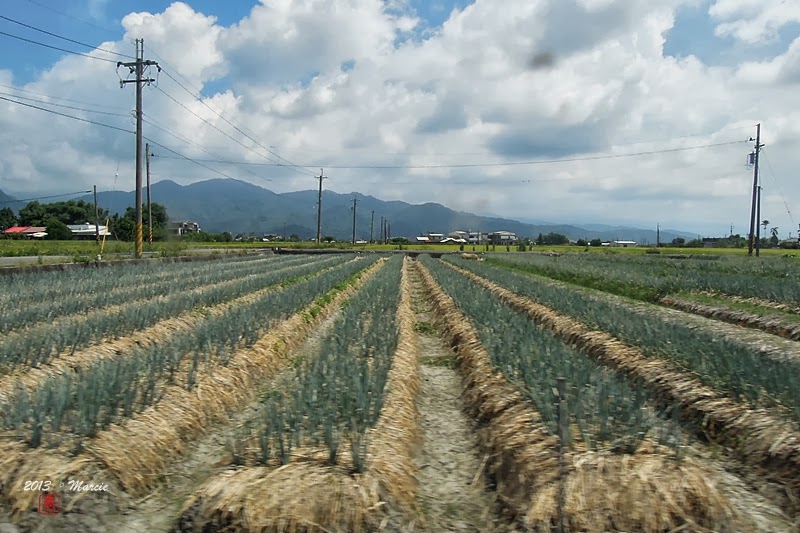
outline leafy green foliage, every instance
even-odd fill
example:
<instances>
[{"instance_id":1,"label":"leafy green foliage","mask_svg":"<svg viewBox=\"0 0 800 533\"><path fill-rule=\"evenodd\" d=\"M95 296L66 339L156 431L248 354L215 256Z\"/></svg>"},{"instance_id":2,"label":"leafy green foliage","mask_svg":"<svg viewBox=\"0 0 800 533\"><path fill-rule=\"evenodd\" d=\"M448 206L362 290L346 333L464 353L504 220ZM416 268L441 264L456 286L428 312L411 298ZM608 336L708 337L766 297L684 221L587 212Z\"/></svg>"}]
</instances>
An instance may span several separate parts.
<instances>
[{"instance_id":1,"label":"leafy green foliage","mask_svg":"<svg viewBox=\"0 0 800 533\"><path fill-rule=\"evenodd\" d=\"M65 223L54 217L49 217L45 222L46 226L47 240L68 240L72 238L72 233Z\"/></svg>"},{"instance_id":2,"label":"leafy green foliage","mask_svg":"<svg viewBox=\"0 0 800 533\"><path fill-rule=\"evenodd\" d=\"M134 348L125 357L101 360L89 367L80 369L74 377L69 373L49 378L32 396L21 384L14 397L0 404L0 418L4 427L13 429L33 447L40 445L42 430L56 440L58 430L63 429L83 437L92 437L99 430L157 402L169 383L193 388L198 378L214 363L227 364L235 350L251 346L275 324L301 309L342 281L349 279L378 259L373 257L366 260L346 262L313 276L297 277L281 291L271 292L251 303L230 308L223 313L208 317L193 331L174 334L168 341ZM174 380L187 365L188 369L186 383L178 383Z\"/></svg>"},{"instance_id":3,"label":"leafy green foliage","mask_svg":"<svg viewBox=\"0 0 800 533\"><path fill-rule=\"evenodd\" d=\"M422 261L457 305L470 319L495 368L502 373L523 392L540 413L547 428L554 436L559 434L559 420L554 393L559 376L566 379L566 403L569 415L567 435L569 441L580 442L589 449L610 449L622 452L633 452L640 441L658 422L647 409L648 396L639 388L570 347L548 330L534 325L526 315L503 304L497 296L485 289L476 285L439 262L423 256ZM659 425L668 424L660 420Z\"/></svg>"},{"instance_id":4,"label":"leafy green foliage","mask_svg":"<svg viewBox=\"0 0 800 533\"><path fill-rule=\"evenodd\" d=\"M322 340L318 356L305 358L295 369L294 387L288 392L278 392L266 398L259 418L260 424L255 430L261 449L258 460L265 464L273 455L276 449L282 465L290 461L288 449L293 444L297 446L309 441L316 445L323 441L328 448L329 464L337 464L343 443L348 445L355 470L362 473L366 467L368 429L377 422L383 405L385 389L398 337L396 318L402 262L402 256L393 256L384 267L362 286L350 300L328 335Z\"/></svg>"},{"instance_id":5,"label":"leafy green foliage","mask_svg":"<svg viewBox=\"0 0 800 533\"><path fill-rule=\"evenodd\" d=\"M47 226L49 219L54 218L66 225L77 224L82 224L95 221L95 213L94 204L81 200L70 200L50 203L42 203L35 201L29 203L19 211L19 225L24 226ZM104 221L108 216L108 210L98 209L100 217Z\"/></svg>"},{"instance_id":6,"label":"leafy green foliage","mask_svg":"<svg viewBox=\"0 0 800 533\"><path fill-rule=\"evenodd\" d=\"M16 225L18 221L18 219L16 215L12 209L8 207L3 207L5 208L0 209L0 231L3 231L7 229Z\"/></svg>"},{"instance_id":7,"label":"leafy green foliage","mask_svg":"<svg viewBox=\"0 0 800 533\"><path fill-rule=\"evenodd\" d=\"M691 258L677 259L667 256L651 255L566 254L559 257L550 257L536 254L522 256L512 255L489 258L488 262L556 279L645 301L655 302L663 296L681 291L702 290L715 291L740 296L765 298L787 303L800 304L800 285L794 282L800 275L800 265L796 259L773 257L750 261L745 257L714 257L703 259L699 256Z\"/></svg>"},{"instance_id":8,"label":"leafy green foliage","mask_svg":"<svg viewBox=\"0 0 800 533\"><path fill-rule=\"evenodd\" d=\"M755 406L779 403L786 407L800 420L800 366L777 361L761 353L757 347L752 348L720 338L682 323L665 319L658 315L613 303L601 297L551 283L537 281L529 276L483 263L477 264L459 259L447 260L566 315L574 317L593 328L605 331L627 343L640 347L646 355L665 359L681 370L689 370L710 387L729 393L737 400L746 401Z\"/></svg>"}]
</instances>

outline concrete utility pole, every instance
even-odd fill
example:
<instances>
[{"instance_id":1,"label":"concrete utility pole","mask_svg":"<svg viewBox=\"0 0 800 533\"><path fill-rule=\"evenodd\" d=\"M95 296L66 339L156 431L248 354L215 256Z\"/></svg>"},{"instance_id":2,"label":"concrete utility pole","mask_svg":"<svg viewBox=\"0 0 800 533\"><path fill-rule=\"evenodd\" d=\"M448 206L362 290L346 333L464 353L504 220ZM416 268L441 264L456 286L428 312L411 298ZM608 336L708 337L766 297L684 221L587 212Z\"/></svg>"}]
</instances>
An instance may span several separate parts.
<instances>
[{"instance_id":1,"label":"concrete utility pole","mask_svg":"<svg viewBox=\"0 0 800 533\"><path fill-rule=\"evenodd\" d=\"M660 224L657 224L657 241L656 246L659 247L660 247Z\"/></svg>"},{"instance_id":2,"label":"concrete utility pole","mask_svg":"<svg viewBox=\"0 0 800 533\"><path fill-rule=\"evenodd\" d=\"M353 214L353 225L352 240L352 244L355 245L356 243L356 212L357 198L353 198L353 208L352 206Z\"/></svg>"},{"instance_id":3,"label":"concrete utility pole","mask_svg":"<svg viewBox=\"0 0 800 533\"><path fill-rule=\"evenodd\" d=\"M761 215L761 193L762 187L759 185L757 189L757 212L756 237L755 247L756 253L756 257L760 257L760 237ZM765 227L765 233L766 231L766 225Z\"/></svg>"},{"instance_id":4,"label":"concrete utility pole","mask_svg":"<svg viewBox=\"0 0 800 533\"><path fill-rule=\"evenodd\" d=\"M370 235L370 239L369 241L371 245L373 241L374 216L374 210L372 210L371 213Z\"/></svg>"},{"instance_id":5,"label":"concrete utility pole","mask_svg":"<svg viewBox=\"0 0 800 533\"><path fill-rule=\"evenodd\" d=\"M145 154L146 152L146 167L147 189L147 199L148 221L148 231L149 229L148 241L151 245L153 242L153 229L152 218L151 201L150 158L151 155L149 147L149 143L146 143Z\"/></svg>"},{"instance_id":6,"label":"concrete utility pole","mask_svg":"<svg viewBox=\"0 0 800 533\"><path fill-rule=\"evenodd\" d=\"M760 143L761 123L757 124L757 134L756 139L750 138L751 141L755 140L755 149L753 155L754 168L753 189L751 210L750 227L748 242L748 255L752 256L756 230L757 207L759 180L759 158L760 150L764 145Z\"/></svg>"},{"instance_id":7,"label":"concrete utility pole","mask_svg":"<svg viewBox=\"0 0 800 533\"><path fill-rule=\"evenodd\" d=\"M318 205L317 208L318 212L317 221L317 230L316 243L319 244L321 243L321 215L322 193L322 185L323 179L326 179L327 177L323 175L323 168L320 171L320 176L316 177L319 181Z\"/></svg>"},{"instance_id":8,"label":"concrete utility pole","mask_svg":"<svg viewBox=\"0 0 800 533\"><path fill-rule=\"evenodd\" d=\"M95 184L93 187L94 200L95 218L95 224L96 242L99 248L100 244L99 223L99 216L97 196L97 188Z\"/></svg>"},{"instance_id":9,"label":"concrete utility pole","mask_svg":"<svg viewBox=\"0 0 800 533\"><path fill-rule=\"evenodd\" d=\"M384 232L383 234L384 226L384 218L385 217L381 216L380 227L380 233L379 231L380 236L379 240L382 244L383 242L383 238Z\"/></svg>"},{"instance_id":10,"label":"concrete utility pole","mask_svg":"<svg viewBox=\"0 0 800 533\"><path fill-rule=\"evenodd\" d=\"M135 258L142 258L142 163L141 159L142 145L142 86L157 81L151 78L143 78L146 67L156 66L160 72L160 66L154 61L143 59L144 39L136 39L136 60L132 62L117 62L117 68L123 66L129 68L131 74L135 74L135 80L120 80L121 89L128 83L136 83L136 200L135 211L136 215L135 226Z\"/></svg>"}]
</instances>

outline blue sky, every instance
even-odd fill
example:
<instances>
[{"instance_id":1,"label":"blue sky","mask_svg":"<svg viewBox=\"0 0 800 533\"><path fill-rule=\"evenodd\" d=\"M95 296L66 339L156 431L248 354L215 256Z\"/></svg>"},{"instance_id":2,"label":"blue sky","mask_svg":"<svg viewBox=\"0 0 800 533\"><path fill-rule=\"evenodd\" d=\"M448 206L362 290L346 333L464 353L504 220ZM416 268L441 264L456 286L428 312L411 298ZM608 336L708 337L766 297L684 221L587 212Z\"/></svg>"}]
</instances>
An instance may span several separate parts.
<instances>
[{"instance_id":1,"label":"blue sky","mask_svg":"<svg viewBox=\"0 0 800 533\"><path fill-rule=\"evenodd\" d=\"M0 14L95 46L103 41L120 39L123 33L120 21L127 14L136 11L161 12L173 2L159 0L5 0ZM712 0L707 0L695 6L684 6L678 10L674 28L667 33L664 53L675 57L696 56L708 65L733 65L744 60L760 60L774 56L784 50L800 30L800 24L790 24L783 27L778 38L768 43L753 45L739 43L731 37L714 36L715 23L707 12ZM0 35L4 52L3 67L12 69L18 82L24 83L34 78L41 70L49 68L62 54ZM473 2L469 0L411 0L410 5L423 22L415 35L421 37L426 29L435 29L445 22L453 9L462 9ZM250 0L221 1L217 0L191 0L190 4L195 10L216 17L219 25L229 26L245 18L256 3ZM46 36L0 19L0 30L17 35L80 51L81 47ZM205 90L212 92L225 88L227 83L223 80L209 85Z\"/></svg>"},{"instance_id":2,"label":"blue sky","mask_svg":"<svg viewBox=\"0 0 800 533\"><path fill-rule=\"evenodd\" d=\"M128 13L149 12L157 16L126 22L173 72L186 76L234 124L241 126L286 157L309 168L331 167L330 189L421 203L431 200L461 210L548 220L640 223L646 226L714 228L709 233L724 231L749 204L750 170L744 165L748 144L624 160L603 160L518 167L429 170L403 168L376 172L347 165L427 165L562 158L745 140L762 121L771 165L765 178L765 209L774 219L786 218L786 205L800 213L800 187L790 178L800 162L800 110L796 105L800 82L800 13L792 0L765 0L755 17L747 0L389 0L382 6L376 0L267 2L267 7L251 0L187 0L183 6L156 0L2 0L0 14L93 45L108 41L125 53L133 54L133 43L124 42L122 20ZM120 134L71 125L69 138L52 126L53 116L0 102L0 190L15 192L106 186L130 181L130 141ZM113 64L70 56L0 35L2 83L113 109L123 115L99 119L129 129L132 87L119 90ZM146 94L146 115L189 143L147 126L150 137L194 158L258 159L249 142L168 78ZM283 169L258 168L259 180L240 167L218 167L219 171L281 192L309 188L308 179ZM184 160L160 163L161 176L184 184L221 176ZM88 50L0 19L0 31L79 51ZM552 46L558 60L538 70L529 67L532 52ZM229 133L227 138L175 104L173 97ZM456 183L476 184L467 189L453 188ZM797 225L781 219L782 229Z\"/></svg>"}]
</instances>

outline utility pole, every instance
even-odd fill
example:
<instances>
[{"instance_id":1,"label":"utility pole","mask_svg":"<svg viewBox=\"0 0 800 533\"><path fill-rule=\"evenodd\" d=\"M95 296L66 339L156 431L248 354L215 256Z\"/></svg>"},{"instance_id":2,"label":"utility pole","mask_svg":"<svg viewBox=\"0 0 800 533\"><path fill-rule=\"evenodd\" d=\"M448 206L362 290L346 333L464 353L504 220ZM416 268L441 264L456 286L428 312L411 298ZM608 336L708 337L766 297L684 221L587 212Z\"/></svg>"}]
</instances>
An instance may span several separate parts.
<instances>
[{"instance_id":1,"label":"utility pole","mask_svg":"<svg viewBox=\"0 0 800 533\"><path fill-rule=\"evenodd\" d=\"M153 242L153 227L152 220L151 201L150 160L150 156L149 143L146 143L145 154L146 152L146 167L147 189L147 199L148 221L148 231L149 229L148 241L151 245Z\"/></svg>"},{"instance_id":2,"label":"utility pole","mask_svg":"<svg viewBox=\"0 0 800 533\"><path fill-rule=\"evenodd\" d=\"M317 235L316 240L317 244L321 244L321 214L322 192L322 185L323 179L327 179L323 174L323 168L320 171L320 176L314 178L319 180L318 204L317 229Z\"/></svg>"},{"instance_id":3,"label":"utility pole","mask_svg":"<svg viewBox=\"0 0 800 533\"><path fill-rule=\"evenodd\" d=\"M156 66L160 73L161 69L157 62L143 59L144 45L144 39L136 39L136 60L132 62L117 62L117 68L123 66L129 68L131 74L135 74L135 80L120 80L120 87L123 88L126 83L136 83L136 200L135 211L136 215L135 226L135 258L142 258L142 163L141 159L142 145L142 86L157 81L151 78L143 78L145 67Z\"/></svg>"},{"instance_id":4,"label":"utility pole","mask_svg":"<svg viewBox=\"0 0 800 533\"><path fill-rule=\"evenodd\" d=\"M374 210L372 210L371 213L370 235L370 244L372 244L373 240L374 217Z\"/></svg>"},{"instance_id":5,"label":"utility pole","mask_svg":"<svg viewBox=\"0 0 800 533\"><path fill-rule=\"evenodd\" d=\"M352 206L353 214L353 226L352 239L352 243L355 247L356 241L356 212L357 198L353 198L353 208Z\"/></svg>"},{"instance_id":6,"label":"utility pole","mask_svg":"<svg viewBox=\"0 0 800 533\"><path fill-rule=\"evenodd\" d=\"M760 122L757 126L757 132L756 139L749 138L751 141L755 140L755 149L753 155L754 168L753 189L750 224L750 229L748 241L748 255L752 255L753 251L756 227L756 220L757 216L756 212L757 208L757 197L759 193L758 189L759 185L759 158L760 150L763 146L760 141L761 125Z\"/></svg>"},{"instance_id":7,"label":"utility pole","mask_svg":"<svg viewBox=\"0 0 800 533\"><path fill-rule=\"evenodd\" d=\"M656 246L657 248L660 247L660 224L657 224L657 241Z\"/></svg>"},{"instance_id":8,"label":"utility pole","mask_svg":"<svg viewBox=\"0 0 800 533\"><path fill-rule=\"evenodd\" d=\"M759 184L757 192L757 211L756 238L755 247L756 253L756 257L760 257L760 237L761 215L761 192L762 188ZM766 226L765 229L766 232Z\"/></svg>"},{"instance_id":9,"label":"utility pole","mask_svg":"<svg viewBox=\"0 0 800 533\"><path fill-rule=\"evenodd\" d=\"M97 188L95 184L93 187L94 200L95 218L95 224L96 242L99 248L100 244L99 223L99 216L97 196Z\"/></svg>"},{"instance_id":10,"label":"utility pole","mask_svg":"<svg viewBox=\"0 0 800 533\"><path fill-rule=\"evenodd\" d=\"M733 231L734 227L733 222L730 226L730 237L733 237Z\"/></svg>"},{"instance_id":11,"label":"utility pole","mask_svg":"<svg viewBox=\"0 0 800 533\"><path fill-rule=\"evenodd\" d=\"M387 242L391 240L391 227L387 220Z\"/></svg>"},{"instance_id":12,"label":"utility pole","mask_svg":"<svg viewBox=\"0 0 800 533\"><path fill-rule=\"evenodd\" d=\"M284 229L282 239L285 242L287 242L286 231L287 233L287 224L285 221L284 225Z\"/></svg>"},{"instance_id":13,"label":"utility pole","mask_svg":"<svg viewBox=\"0 0 800 533\"><path fill-rule=\"evenodd\" d=\"M380 236L379 240L382 244L383 242L383 238L384 232L383 234L384 222L384 218L385 217L381 216L380 227Z\"/></svg>"}]
</instances>

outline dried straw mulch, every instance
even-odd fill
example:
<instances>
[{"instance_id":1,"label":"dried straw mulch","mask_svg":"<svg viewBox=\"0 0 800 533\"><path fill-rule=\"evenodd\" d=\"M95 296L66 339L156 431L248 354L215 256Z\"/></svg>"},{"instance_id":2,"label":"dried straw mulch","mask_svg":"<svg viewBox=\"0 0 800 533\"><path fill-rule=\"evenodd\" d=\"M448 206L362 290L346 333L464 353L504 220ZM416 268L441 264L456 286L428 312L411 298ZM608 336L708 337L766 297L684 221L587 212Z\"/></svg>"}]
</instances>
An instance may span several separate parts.
<instances>
[{"instance_id":1,"label":"dried straw mulch","mask_svg":"<svg viewBox=\"0 0 800 533\"><path fill-rule=\"evenodd\" d=\"M700 436L736 450L749 463L768 469L777 481L788 487L796 500L800 497L800 433L795 425L774 415L766 409L753 409L716 392L688 373L677 371L661 359L646 356L636 348L628 346L605 332L592 330L574 319L560 315L551 309L536 303L475 274L448 263L444 263L476 283L491 291L512 307L528 314L533 321L548 328L601 363L617 370L646 385L665 404L678 407L685 419L694 421L700 430Z\"/></svg>"},{"instance_id":2,"label":"dried straw mulch","mask_svg":"<svg viewBox=\"0 0 800 533\"><path fill-rule=\"evenodd\" d=\"M511 516L527 528L539 531L548 531L559 522L559 490L564 494L562 510L565 526L571 531L651 531L690 530L742 531L750 528L748 523L715 485L713 471L692 459L677 463L655 446L643 446L633 455L567 451L564 456L565 474L561 478L557 439L544 429L540 416L510 383L493 368L488 355L466 317L442 290L424 266L417 265L452 345L457 351L459 369L463 376L465 403L478 423L480 443L489 457L486 468L495 483L497 492Z\"/></svg>"},{"instance_id":3,"label":"dried straw mulch","mask_svg":"<svg viewBox=\"0 0 800 533\"><path fill-rule=\"evenodd\" d=\"M369 431L367 469L363 475L351 474L345 460L337 467L331 467L301 456L300 460L274 469L266 467L248 467L222 474L209 481L184 505L178 530L182 531L337 532L354 532L379 529L392 520L423 523L416 505L417 478L413 459L414 447L419 438L418 416L416 400L420 385L420 371L408 274L408 259L405 259L400 289L401 295L397 312L399 337L388 379L386 396L378 423Z\"/></svg>"},{"instance_id":4,"label":"dried straw mulch","mask_svg":"<svg viewBox=\"0 0 800 533\"><path fill-rule=\"evenodd\" d=\"M386 262L382 259L365 271L357 284L339 293L313 318L304 310L277 325L249 349L238 350L227 367L218 367L202 378L191 392L179 385L171 386L159 402L132 418L99 433L79 457L94 459L82 464L95 471L99 464L106 475L110 474L129 495L140 498L159 482L168 465L185 451L188 444L214 424L227 419L228 414L242 408L254 399L260 384L284 367L294 348L303 342L308 333L346 300ZM52 479L56 484L64 480L57 475L67 466L55 468L51 463L66 465L73 462L60 450L31 450L20 445L3 456L4 462L19 465L14 476L0 477L3 497L11 501L13 508L20 511L31 510L38 494L22 490L25 479ZM41 460L42 455L48 455L51 459L46 466Z\"/></svg>"},{"instance_id":5,"label":"dried straw mulch","mask_svg":"<svg viewBox=\"0 0 800 533\"><path fill-rule=\"evenodd\" d=\"M707 305L671 296L665 296L658 302L663 305L702 316L765 331L792 340L800 340L800 325L787 321L778 316L763 316L745 311Z\"/></svg>"}]
</instances>

